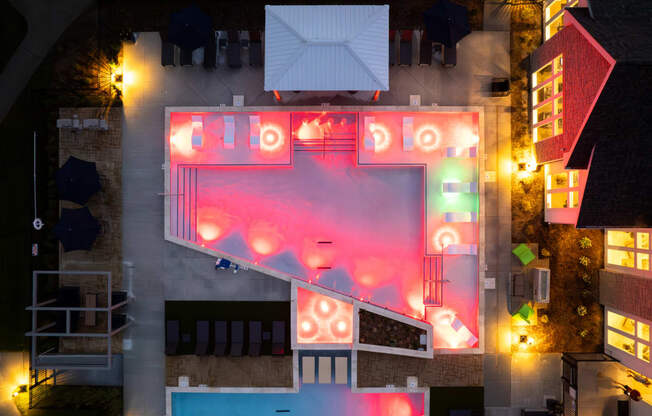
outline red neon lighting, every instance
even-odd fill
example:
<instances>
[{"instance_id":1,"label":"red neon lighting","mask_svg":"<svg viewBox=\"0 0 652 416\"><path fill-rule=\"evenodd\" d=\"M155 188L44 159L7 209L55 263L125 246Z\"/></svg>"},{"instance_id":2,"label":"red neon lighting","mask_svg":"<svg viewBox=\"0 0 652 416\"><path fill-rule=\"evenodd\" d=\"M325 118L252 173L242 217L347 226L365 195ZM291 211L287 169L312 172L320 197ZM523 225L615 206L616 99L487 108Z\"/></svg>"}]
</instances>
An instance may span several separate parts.
<instances>
[{"instance_id":1,"label":"red neon lighting","mask_svg":"<svg viewBox=\"0 0 652 416\"><path fill-rule=\"evenodd\" d=\"M431 152L435 150L439 147L440 141L440 134L435 127L431 125L426 124L421 126L417 129L416 134L415 143L418 148L425 152Z\"/></svg>"},{"instance_id":2,"label":"red neon lighting","mask_svg":"<svg viewBox=\"0 0 652 416\"><path fill-rule=\"evenodd\" d=\"M278 91L276 90L273 91L273 92L275 100L278 102L282 101L281 100L281 97Z\"/></svg>"},{"instance_id":3,"label":"red neon lighting","mask_svg":"<svg viewBox=\"0 0 652 416\"><path fill-rule=\"evenodd\" d=\"M372 101L376 102L377 101L378 101L380 94L380 90L376 90L374 93L373 98L372 96Z\"/></svg>"},{"instance_id":4,"label":"red neon lighting","mask_svg":"<svg viewBox=\"0 0 652 416\"><path fill-rule=\"evenodd\" d=\"M257 254L264 255L270 255L276 253L279 249L283 240L282 236L278 231L275 225L266 221L257 221L250 226L248 234L248 240L251 247Z\"/></svg>"},{"instance_id":5,"label":"red neon lighting","mask_svg":"<svg viewBox=\"0 0 652 416\"><path fill-rule=\"evenodd\" d=\"M455 244L459 244L460 240L460 236L458 232L454 228L445 226L437 230L434 235L432 241L435 250L442 252L447 246Z\"/></svg>"},{"instance_id":6,"label":"red neon lighting","mask_svg":"<svg viewBox=\"0 0 652 416\"><path fill-rule=\"evenodd\" d=\"M334 299L324 295L301 288L297 288L297 343L341 343L348 344L352 343L353 305L349 303Z\"/></svg>"},{"instance_id":7,"label":"red neon lighting","mask_svg":"<svg viewBox=\"0 0 652 416\"><path fill-rule=\"evenodd\" d=\"M266 124L261 127L260 148L262 152L274 153L282 150L285 142L285 138L281 127L273 124Z\"/></svg>"}]
</instances>

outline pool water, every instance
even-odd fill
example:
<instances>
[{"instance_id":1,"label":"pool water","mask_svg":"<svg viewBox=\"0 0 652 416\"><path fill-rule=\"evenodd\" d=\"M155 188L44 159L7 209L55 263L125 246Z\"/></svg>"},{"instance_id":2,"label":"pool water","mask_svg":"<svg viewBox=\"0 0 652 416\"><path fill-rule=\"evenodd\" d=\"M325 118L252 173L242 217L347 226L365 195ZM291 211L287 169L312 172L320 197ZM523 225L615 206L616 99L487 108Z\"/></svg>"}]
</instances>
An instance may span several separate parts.
<instances>
[{"instance_id":1,"label":"pool water","mask_svg":"<svg viewBox=\"0 0 652 416\"><path fill-rule=\"evenodd\" d=\"M424 415L424 393L353 393L347 385L322 385L303 385L298 393L172 393L172 416L263 416L267 415L308 416L419 416Z\"/></svg>"}]
</instances>

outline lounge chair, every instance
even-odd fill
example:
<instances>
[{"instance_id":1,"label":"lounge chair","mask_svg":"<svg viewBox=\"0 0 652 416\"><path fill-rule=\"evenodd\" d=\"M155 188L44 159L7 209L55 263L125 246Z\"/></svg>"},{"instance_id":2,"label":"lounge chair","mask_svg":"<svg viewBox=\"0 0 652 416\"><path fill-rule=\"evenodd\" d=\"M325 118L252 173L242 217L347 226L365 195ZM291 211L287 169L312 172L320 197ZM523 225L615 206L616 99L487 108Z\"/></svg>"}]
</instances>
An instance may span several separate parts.
<instances>
[{"instance_id":1,"label":"lounge chair","mask_svg":"<svg viewBox=\"0 0 652 416\"><path fill-rule=\"evenodd\" d=\"M517 256L517 257L521 262L524 266L535 260L536 256L532 252L527 245L522 243L512 250L512 253Z\"/></svg>"},{"instance_id":2,"label":"lounge chair","mask_svg":"<svg viewBox=\"0 0 652 416\"><path fill-rule=\"evenodd\" d=\"M209 330L209 321L196 321L196 343L195 354L200 356L208 354Z\"/></svg>"},{"instance_id":3,"label":"lounge chair","mask_svg":"<svg viewBox=\"0 0 652 416\"><path fill-rule=\"evenodd\" d=\"M62 128L72 128L72 119L58 119L56 122L56 124L57 128L61 129Z\"/></svg>"},{"instance_id":4,"label":"lounge chair","mask_svg":"<svg viewBox=\"0 0 652 416\"><path fill-rule=\"evenodd\" d=\"M375 117L371 116L364 116L364 131L363 146L365 150L371 150L371 151L375 150L375 140L373 136L373 126L375 122Z\"/></svg>"},{"instance_id":5,"label":"lounge chair","mask_svg":"<svg viewBox=\"0 0 652 416\"><path fill-rule=\"evenodd\" d=\"M256 115L249 115L249 132L250 136L249 145L252 150L260 148L260 116Z\"/></svg>"},{"instance_id":6,"label":"lounge chair","mask_svg":"<svg viewBox=\"0 0 652 416\"><path fill-rule=\"evenodd\" d=\"M179 320L168 320L166 323L166 342L165 355L176 355L177 353L179 342Z\"/></svg>"},{"instance_id":7,"label":"lounge chair","mask_svg":"<svg viewBox=\"0 0 652 416\"><path fill-rule=\"evenodd\" d=\"M84 119L82 125L84 129L92 129L90 130L98 129L99 127L99 119Z\"/></svg>"},{"instance_id":8,"label":"lounge chair","mask_svg":"<svg viewBox=\"0 0 652 416\"><path fill-rule=\"evenodd\" d=\"M250 31L249 34L250 41L249 46L249 62L250 66L258 67L262 66L263 62L262 51L262 46L261 35L259 31Z\"/></svg>"},{"instance_id":9,"label":"lounge chair","mask_svg":"<svg viewBox=\"0 0 652 416\"><path fill-rule=\"evenodd\" d=\"M400 51L399 55L400 59L400 66L412 66L412 40L413 30L404 30L400 32L401 39L400 44Z\"/></svg>"},{"instance_id":10,"label":"lounge chair","mask_svg":"<svg viewBox=\"0 0 652 416\"><path fill-rule=\"evenodd\" d=\"M191 115L192 124L192 128L191 143L193 149L198 149L202 147L203 143L203 117L200 115Z\"/></svg>"},{"instance_id":11,"label":"lounge chair","mask_svg":"<svg viewBox=\"0 0 652 416\"><path fill-rule=\"evenodd\" d=\"M161 65L164 67L171 66L175 66L175 48L174 44L170 43L171 42L162 41L161 48Z\"/></svg>"},{"instance_id":12,"label":"lounge chair","mask_svg":"<svg viewBox=\"0 0 652 416\"><path fill-rule=\"evenodd\" d=\"M255 357L260 355L261 350L262 338L262 322L258 321L249 321L249 356Z\"/></svg>"},{"instance_id":13,"label":"lounge chair","mask_svg":"<svg viewBox=\"0 0 652 416\"><path fill-rule=\"evenodd\" d=\"M242 356L242 352L244 340L244 326L243 321L231 321L231 342L230 355L236 357Z\"/></svg>"},{"instance_id":14,"label":"lounge chair","mask_svg":"<svg viewBox=\"0 0 652 416\"><path fill-rule=\"evenodd\" d=\"M414 123L413 117L403 117L402 127L403 139L403 151L412 151L414 148L414 144L413 121Z\"/></svg>"},{"instance_id":15,"label":"lounge chair","mask_svg":"<svg viewBox=\"0 0 652 416\"><path fill-rule=\"evenodd\" d=\"M234 116L224 116L224 149L234 149L235 145L235 123Z\"/></svg>"},{"instance_id":16,"label":"lounge chair","mask_svg":"<svg viewBox=\"0 0 652 416\"><path fill-rule=\"evenodd\" d=\"M181 49L180 58L180 62L181 66L192 66L193 64L193 59L192 54L193 56L193 50L189 49Z\"/></svg>"},{"instance_id":17,"label":"lounge chair","mask_svg":"<svg viewBox=\"0 0 652 416\"><path fill-rule=\"evenodd\" d=\"M442 57L442 65L446 67L452 67L456 66L456 45L452 45L454 46L449 48L450 47L443 46Z\"/></svg>"},{"instance_id":18,"label":"lounge chair","mask_svg":"<svg viewBox=\"0 0 652 416\"><path fill-rule=\"evenodd\" d=\"M396 30L390 30L389 33L389 65L395 65L396 61Z\"/></svg>"},{"instance_id":19,"label":"lounge chair","mask_svg":"<svg viewBox=\"0 0 652 416\"><path fill-rule=\"evenodd\" d=\"M520 318L528 324L531 324L531 319L535 316L535 312L527 303L522 305L520 309L514 314L512 316L516 318Z\"/></svg>"},{"instance_id":20,"label":"lounge chair","mask_svg":"<svg viewBox=\"0 0 652 416\"><path fill-rule=\"evenodd\" d=\"M204 49L204 60L203 64L204 68L209 69L215 69L217 66L218 46L215 32L211 32L209 36L208 42Z\"/></svg>"},{"instance_id":21,"label":"lounge chair","mask_svg":"<svg viewBox=\"0 0 652 416\"><path fill-rule=\"evenodd\" d=\"M273 321L272 326L272 355L285 355L285 321Z\"/></svg>"},{"instance_id":22,"label":"lounge chair","mask_svg":"<svg viewBox=\"0 0 652 416\"><path fill-rule=\"evenodd\" d=\"M433 55L432 46L432 41L427 39L425 31L423 31L421 37L420 43L419 66L430 66L432 62L432 53Z\"/></svg>"},{"instance_id":23,"label":"lounge chair","mask_svg":"<svg viewBox=\"0 0 652 416\"><path fill-rule=\"evenodd\" d=\"M234 68L239 68L242 66L240 52L241 48L239 31L234 30L228 31L227 56L227 62L229 67Z\"/></svg>"},{"instance_id":24,"label":"lounge chair","mask_svg":"<svg viewBox=\"0 0 652 416\"><path fill-rule=\"evenodd\" d=\"M214 355L219 356L224 356L226 351L227 335L227 321L216 321L214 324Z\"/></svg>"}]
</instances>

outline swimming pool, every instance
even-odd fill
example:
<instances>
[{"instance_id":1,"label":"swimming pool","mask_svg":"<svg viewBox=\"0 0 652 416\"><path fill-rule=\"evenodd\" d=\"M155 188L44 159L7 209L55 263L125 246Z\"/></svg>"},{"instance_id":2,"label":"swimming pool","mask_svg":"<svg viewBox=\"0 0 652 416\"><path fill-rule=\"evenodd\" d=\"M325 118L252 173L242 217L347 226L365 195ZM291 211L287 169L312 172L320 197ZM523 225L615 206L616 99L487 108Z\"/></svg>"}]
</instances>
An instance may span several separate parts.
<instances>
[{"instance_id":1,"label":"swimming pool","mask_svg":"<svg viewBox=\"0 0 652 416\"><path fill-rule=\"evenodd\" d=\"M172 416L262 416L266 415L353 416L420 416L424 414L424 393L353 393L347 385L315 385L303 385L298 393L172 393Z\"/></svg>"}]
</instances>

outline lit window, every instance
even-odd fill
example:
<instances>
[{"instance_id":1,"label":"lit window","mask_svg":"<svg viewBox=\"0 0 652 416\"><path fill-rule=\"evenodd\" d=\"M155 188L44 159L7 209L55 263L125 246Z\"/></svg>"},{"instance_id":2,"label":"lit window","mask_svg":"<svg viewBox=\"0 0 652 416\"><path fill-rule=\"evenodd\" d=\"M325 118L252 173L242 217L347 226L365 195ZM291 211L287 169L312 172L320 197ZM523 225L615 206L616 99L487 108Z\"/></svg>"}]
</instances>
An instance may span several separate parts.
<instances>
[{"instance_id":1,"label":"lit window","mask_svg":"<svg viewBox=\"0 0 652 416\"><path fill-rule=\"evenodd\" d=\"M636 321L627 317L611 311L607 311L607 323L609 327L616 329L631 335L635 335Z\"/></svg>"},{"instance_id":2,"label":"lit window","mask_svg":"<svg viewBox=\"0 0 652 416\"><path fill-rule=\"evenodd\" d=\"M607 340L608 344L625 352L634 356L635 352L635 341L632 339L614 331L608 330Z\"/></svg>"},{"instance_id":3,"label":"lit window","mask_svg":"<svg viewBox=\"0 0 652 416\"><path fill-rule=\"evenodd\" d=\"M534 142L542 140L562 134L563 130L563 99L562 95L563 91L563 78L562 74L563 64L563 57L560 55L536 71L532 75L532 110L533 138Z\"/></svg>"},{"instance_id":4,"label":"lit window","mask_svg":"<svg viewBox=\"0 0 652 416\"><path fill-rule=\"evenodd\" d=\"M544 15L545 27L545 40L549 39L557 33L563 28L563 9L566 7L573 7L577 5L578 1L558 0L553 0L545 9Z\"/></svg>"},{"instance_id":5,"label":"lit window","mask_svg":"<svg viewBox=\"0 0 652 416\"><path fill-rule=\"evenodd\" d=\"M568 192L557 192L548 194L549 198L548 208L568 208Z\"/></svg>"},{"instance_id":6,"label":"lit window","mask_svg":"<svg viewBox=\"0 0 652 416\"><path fill-rule=\"evenodd\" d=\"M566 172L561 172L563 173L558 173L553 175L549 175L551 178L551 183L549 187L549 189L557 189L570 187L568 185L568 176Z\"/></svg>"},{"instance_id":7,"label":"lit window","mask_svg":"<svg viewBox=\"0 0 652 416\"><path fill-rule=\"evenodd\" d=\"M576 191L574 191L569 193L569 199L570 201L569 206L572 208L577 208L579 205L579 193Z\"/></svg>"},{"instance_id":8,"label":"lit window","mask_svg":"<svg viewBox=\"0 0 652 416\"><path fill-rule=\"evenodd\" d=\"M608 264L615 265L624 267L633 268L634 266L634 252L630 251L612 249L608 249L607 260Z\"/></svg>"},{"instance_id":9,"label":"lit window","mask_svg":"<svg viewBox=\"0 0 652 416\"><path fill-rule=\"evenodd\" d=\"M637 253L636 258L637 256L637 269L647 271L649 271L649 254L645 253Z\"/></svg>"},{"instance_id":10,"label":"lit window","mask_svg":"<svg viewBox=\"0 0 652 416\"><path fill-rule=\"evenodd\" d=\"M607 239L608 245L614 246L634 248L634 233L632 232L609 230L608 232Z\"/></svg>"},{"instance_id":11,"label":"lit window","mask_svg":"<svg viewBox=\"0 0 652 416\"><path fill-rule=\"evenodd\" d=\"M649 325L645 324L641 322L637 322L637 337L642 340L649 341L649 335L650 329Z\"/></svg>"},{"instance_id":12,"label":"lit window","mask_svg":"<svg viewBox=\"0 0 652 416\"><path fill-rule=\"evenodd\" d=\"M637 232L637 248L640 249L649 249L649 233L641 232Z\"/></svg>"},{"instance_id":13,"label":"lit window","mask_svg":"<svg viewBox=\"0 0 652 416\"><path fill-rule=\"evenodd\" d=\"M553 123L548 123L537 127L534 130L534 134L535 142L543 140L553 136Z\"/></svg>"},{"instance_id":14,"label":"lit window","mask_svg":"<svg viewBox=\"0 0 652 416\"><path fill-rule=\"evenodd\" d=\"M552 70L553 68L552 64L548 64L541 69L536 72L535 71L534 84L535 86L540 84L544 82L549 79L552 76L553 72Z\"/></svg>"},{"instance_id":15,"label":"lit window","mask_svg":"<svg viewBox=\"0 0 652 416\"><path fill-rule=\"evenodd\" d=\"M534 110L534 113L535 119L537 123L545 120L551 118L553 111L552 106L552 102L550 102Z\"/></svg>"},{"instance_id":16,"label":"lit window","mask_svg":"<svg viewBox=\"0 0 652 416\"><path fill-rule=\"evenodd\" d=\"M648 345L643 344L639 342L638 344L637 342L638 351L638 355L637 353L638 358L648 363L650 362L649 353L650 353Z\"/></svg>"},{"instance_id":17,"label":"lit window","mask_svg":"<svg viewBox=\"0 0 652 416\"><path fill-rule=\"evenodd\" d=\"M570 180L569 187L571 187L571 188L579 186L579 171L571 171L570 174Z\"/></svg>"}]
</instances>

